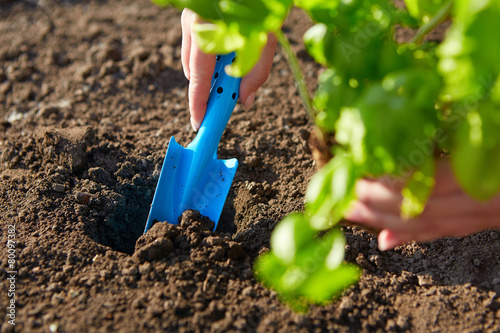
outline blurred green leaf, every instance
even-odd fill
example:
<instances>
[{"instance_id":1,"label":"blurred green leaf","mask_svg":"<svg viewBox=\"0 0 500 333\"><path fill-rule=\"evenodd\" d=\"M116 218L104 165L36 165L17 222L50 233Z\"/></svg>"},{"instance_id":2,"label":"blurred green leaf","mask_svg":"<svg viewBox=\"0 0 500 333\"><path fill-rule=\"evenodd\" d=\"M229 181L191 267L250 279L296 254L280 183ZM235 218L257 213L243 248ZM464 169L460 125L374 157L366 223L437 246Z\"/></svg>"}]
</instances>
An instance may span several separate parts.
<instances>
[{"instance_id":1,"label":"blurred green leaf","mask_svg":"<svg viewBox=\"0 0 500 333\"><path fill-rule=\"evenodd\" d=\"M383 0L374 0L370 1L358 0L345 1L337 0L323 1L325 0L294 0L295 5L305 10L315 22L324 24L332 28L336 28L341 34L346 33L351 33L356 31L368 34L387 30L393 21L398 17L396 9L391 1Z\"/></svg>"},{"instance_id":2,"label":"blurred green leaf","mask_svg":"<svg viewBox=\"0 0 500 333\"><path fill-rule=\"evenodd\" d=\"M379 79L391 71L405 67L408 59L406 55L398 55L397 47L392 34L392 25L402 17L390 1L383 0L369 1L358 0L348 1L296 1L295 5L306 10L317 23L304 34L304 43L310 55L318 62L334 70L348 83L351 78L358 80L361 85L365 79Z\"/></svg>"},{"instance_id":3,"label":"blurred green leaf","mask_svg":"<svg viewBox=\"0 0 500 333\"><path fill-rule=\"evenodd\" d=\"M336 135L335 137L338 143L343 145L351 153L354 164L363 165L366 160L366 150L364 141L365 141L366 130L360 112L357 108L345 108L341 111L341 115L336 124Z\"/></svg>"},{"instance_id":4,"label":"blurred green leaf","mask_svg":"<svg viewBox=\"0 0 500 333\"><path fill-rule=\"evenodd\" d=\"M307 305L312 303L321 304L331 300L346 288L358 280L361 271L354 265L342 263L344 255L345 238L340 230L336 229L331 230L321 237L314 238L309 235L311 228L307 219L304 215L294 214L292 218L283 220L280 224L287 225L277 232L281 233L279 244L274 242L271 245L271 251L259 257L255 264L256 277L267 286L279 292L280 297L294 308L303 311L307 309ZM295 244L293 255L285 255L285 261L281 260L283 256L282 248L275 248L283 242ZM307 242L297 238L297 233L302 227L309 238ZM292 229L296 232L283 231ZM278 224L277 229L282 227Z\"/></svg>"},{"instance_id":5,"label":"blurred green leaf","mask_svg":"<svg viewBox=\"0 0 500 333\"><path fill-rule=\"evenodd\" d=\"M307 244L314 237L315 232L308 222L302 214L293 214L284 218L276 227L271 237L271 246L274 250L276 256L286 263L291 262L295 257L297 253L301 251L302 247Z\"/></svg>"},{"instance_id":6,"label":"blurred green leaf","mask_svg":"<svg viewBox=\"0 0 500 333\"><path fill-rule=\"evenodd\" d=\"M220 11L217 4L218 1L210 1L188 0L152 0L152 2L160 6L165 7L171 5L181 10L185 8L188 8L197 13L203 18L211 20L220 19Z\"/></svg>"},{"instance_id":7,"label":"blurred green leaf","mask_svg":"<svg viewBox=\"0 0 500 333\"><path fill-rule=\"evenodd\" d=\"M355 195L354 188L356 180L362 176L361 168L354 163L350 155L339 149L331 160L319 171L315 175L308 186L306 194L306 204L308 212L311 214L311 224L314 229L323 230L331 227L341 219L350 202L355 199Z\"/></svg>"},{"instance_id":8,"label":"blurred green leaf","mask_svg":"<svg viewBox=\"0 0 500 333\"><path fill-rule=\"evenodd\" d=\"M251 31L266 30L272 31L280 28L283 21L287 14L289 9L292 4L292 0L254 0L250 1L228 0L153 0L153 2L161 6L166 6L171 5L181 10L187 8L195 12L203 19L212 22L224 22L228 24L235 23L241 26L241 30L246 33Z\"/></svg>"},{"instance_id":9,"label":"blurred green leaf","mask_svg":"<svg viewBox=\"0 0 500 333\"><path fill-rule=\"evenodd\" d=\"M358 107L366 130L365 144L366 142L367 170L370 174L378 176L386 173L398 176L404 176L423 163L428 156L432 156L434 152L434 137L438 123L438 119L434 104L440 89L441 81L438 75L430 70L415 68L392 73L386 76L381 84L376 84L368 88L361 102Z\"/></svg>"},{"instance_id":10,"label":"blurred green leaf","mask_svg":"<svg viewBox=\"0 0 500 333\"><path fill-rule=\"evenodd\" d=\"M194 28L197 35L197 41L205 52L215 54L226 54L236 50L241 50L237 53L235 62L226 68L228 74L236 77L240 77L249 72L259 60L261 53L267 42L267 33L263 32L253 33L246 36L242 35L237 24L227 25L223 22L217 22L216 24L208 23L199 24ZM242 52L242 50L252 49L252 52Z\"/></svg>"},{"instance_id":11,"label":"blurred green leaf","mask_svg":"<svg viewBox=\"0 0 500 333\"><path fill-rule=\"evenodd\" d=\"M314 98L314 104L318 112L316 116L317 124L323 129L331 133L335 132L336 123L339 117L342 108L353 106L363 91L360 87L354 88L350 87L341 76L335 70L327 69L319 76L319 85Z\"/></svg>"},{"instance_id":12,"label":"blurred green leaf","mask_svg":"<svg viewBox=\"0 0 500 333\"><path fill-rule=\"evenodd\" d=\"M307 30L303 37L305 46L309 54L313 57L315 61L323 65L327 65L327 58L325 53L326 47L327 35L331 33L328 28L325 24L320 23L313 26Z\"/></svg>"},{"instance_id":13,"label":"blurred green leaf","mask_svg":"<svg viewBox=\"0 0 500 333\"><path fill-rule=\"evenodd\" d=\"M402 55L398 55L398 49L395 42L382 33L368 35L364 32L338 35L334 29L329 28L325 25L321 24L317 24L308 30L304 36L304 43L309 54L318 62L332 69L348 83L350 78L358 80L361 84L365 80L371 80L380 78L392 71L403 68L408 64L408 58L406 54Z\"/></svg>"},{"instance_id":14,"label":"blurred green leaf","mask_svg":"<svg viewBox=\"0 0 500 333\"><path fill-rule=\"evenodd\" d=\"M455 11L457 16L445 39L438 49L438 53L440 58L439 69L445 80L446 87L445 92L445 98L455 102L466 101L470 103L487 97L496 77L500 74L500 64L498 57L500 46L500 35L491 31L500 31L500 2L489 0L480 1L466 0L455 1Z\"/></svg>"},{"instance_id":15,"label":"blurred green leaf","mask_svg":"<svg viewBox=\"0 0 500 333\"><path fill-rule=\"evenodd\" d=\"M401 216L404 218L412 218L420 215L423 211L434 187L435 181L434 177L435 175L435 161L433 156L427 156L422 165L418 166L406 183L402 191L403 199L401 206Z\"/></svg>"},{"instance_id":16,"label":"blurred green leaf","mask_svg":"<svg viewBox=\"0 0 500 333\"><path fill-rule=\"evenodd\" d=\"M500 2L492 0L475 1L469 0L456 0L454 9L455 19L446 38L438 48L439 62L439 69L444 78L445 88L442 100L452 104L451 113L446 119L451 125L445 124L454 139L452 163L455 174L460 184L470 195L482 200L488 200L500 190L500 180L497 171L499 167L500 139L498 132L500 108L500 90L499 86L500 66L498 59L500 44L500 35L491 31L500 31Z\"/></svg>"},{"instance_id":17,"label":"blurred green leaf","mask_svg":"<svg viewBox=\"0 0 500 333\"><path fill-rule=\"evenodd\" d=\"M427 22L439 9L443 5L444 1L442 0L404 0L409 13L415 18L423 22Z\"/></svg>"},{"instance_id":18,"label":"blurred green leaf","mask_svg":"<svg viewBox=\"0 0 500 333\"><path fill-rule=\"evenodd\" d=\"M300 292L307 295L317 304L323 304L328 301L330 301L336 296L353 284L357 282L362 271L354 264L347 263L341 265L333 270L328 270L323 266L302 285Z\"/></svg>"},{"instance_id":19,"label":"blurred green leaf","mask_svg":"<svg viewBox=\"0 0 500 333\"><path fill-rule=\"evenodd\" d=\"M458 181L468 194L480 200L485 200L489 199L499 192L500 188L500 105L496 105L489 101L485 100L478 103L477 109L468 113L460 125L455 138L455 150L452 156L452 166Z\"/></svg>"}]
</instances>

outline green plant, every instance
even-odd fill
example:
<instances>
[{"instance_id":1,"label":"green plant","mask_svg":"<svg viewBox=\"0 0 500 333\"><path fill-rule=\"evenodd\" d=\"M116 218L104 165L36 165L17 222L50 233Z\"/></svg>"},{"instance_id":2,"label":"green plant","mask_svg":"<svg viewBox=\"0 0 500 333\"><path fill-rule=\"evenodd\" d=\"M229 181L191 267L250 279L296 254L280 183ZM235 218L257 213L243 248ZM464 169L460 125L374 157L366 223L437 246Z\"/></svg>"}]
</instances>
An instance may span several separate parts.
<instances>
[{"instance_id":1,"label":"green plant","mask_svg":"<svg viewBox=\"0 0 500 333\"><path fill-rule=\"evenodd\" d=\"M244 75L256 64L269 33L275 34L287 56L306 108L315 126L316 135L321 140L333 134L336 144L332 149L333 158L313 177L307 191L305 213L288 215L276 228L271 239L271 251L260 257L255 264L256 275L266 285L278 291L281 297L298 310L307 309L308 304L327 302L358 279L360 272L356 266L343 262L345 239L336 225L355 196L354 185L359 178L386 176L406 178L401 215L408 217L418 216L422 212L434 185L435 151L450 151L453 170L463 189L475 198L488 199L500 190L500 67L498 60L500 35L492 32L500 31L500 2L493 0L405 0L407 9L396 8L391 0L256 0L252 1L234 0L177 1L155 0L160 5L172 4L179 8L189 7L207 21L196 26L197 37L203 51L214 53L237 52L237 61L228 69L232 75ZM326 68L319 78L319 85L313 99L305 88L297 59L280 28L293 4L309 14L315 25L304 34L305 48L315 60ZM425 36L448 18L453 22L442 43L425 41ZM407 43L396 43L394 36L395 26L405 26L416 30L415 36Z\"/></svg>"}]
</instances>

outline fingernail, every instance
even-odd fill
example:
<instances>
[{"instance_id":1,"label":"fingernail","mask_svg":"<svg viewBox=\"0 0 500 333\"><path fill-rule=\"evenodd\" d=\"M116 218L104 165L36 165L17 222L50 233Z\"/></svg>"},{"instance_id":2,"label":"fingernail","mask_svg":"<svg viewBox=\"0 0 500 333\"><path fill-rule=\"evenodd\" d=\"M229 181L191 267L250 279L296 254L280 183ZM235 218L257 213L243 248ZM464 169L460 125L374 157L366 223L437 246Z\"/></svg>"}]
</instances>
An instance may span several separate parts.
<instances>
[{"instance_id":1,"label":"fingernail","mask_svg":"<svg viewBox=\"0 0 500 333\"><path fill-rule=\"evenodd\" d=\"M252 105L255 99L255 93L251 93L247 98L245 102L244 103L245 108L249 109Z\"/></svg>"},{"instance_id":2,"label":"fingernail","mask_svg":"<svg viewBox=\"0 0 500 333\"><path fill-rule=\"evenodd\" d=\"M380 251L386 251L394 248L399 245L400 245L400 241L393 232L390 231L386 229L384 229L379 233L378 238L378 247Z\"/></svg>"},{"instance_id":3,"label":"fingernail","mask_svg":"<svg viewBox=\"0 0 500 333\"><path fill-rule=\"evenodd\" d=\"M191 116L190 121L194 132L197 132L199 128L199 124L195 122L194 118L192 117Z\"/></svg>"}]
</instances>

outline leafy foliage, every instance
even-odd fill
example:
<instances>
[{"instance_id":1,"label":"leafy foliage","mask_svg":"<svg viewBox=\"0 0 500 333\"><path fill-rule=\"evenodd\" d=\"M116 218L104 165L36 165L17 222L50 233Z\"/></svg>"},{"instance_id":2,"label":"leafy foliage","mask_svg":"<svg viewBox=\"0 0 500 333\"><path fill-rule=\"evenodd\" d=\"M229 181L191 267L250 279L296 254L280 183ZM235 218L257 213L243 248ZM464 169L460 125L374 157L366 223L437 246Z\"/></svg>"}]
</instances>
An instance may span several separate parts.
<instances>
[{"instance_id":1,"label":"leafy foliage","mask_svg":"<svg viewBox=\"0 0 500 333\"><path fill-rule=\"evenodd\" d=\"M500 111L499 106L490 101L480 101L475 109L467 114L466 118L461 124L456 134L456 140L457 140L455 153L452 158L452 164L456 175L461 184L467 192L479 199L486 200L499 192L500 188L500 150Z\"/></svg>"},{"instance_id":2,"label":"leafy foliage","mask_svg":"<svg viewBox=\"0 0 500 333\"><path fill-rule=\"evenodd\" d=\"M500 43L500 35L491 32L500 30L500 2L492 0L482 1L462 0L456 2L454 10L455 14L455 21L446 39L439 47L440 62L439 67L441 73L445 79L444 98L453 103L450 117L457 125L457 130L452 132L454 140L455 153L452 157L452 165L459 182L468 193L476 198L485 200L498 193L500 186L500 176L498 172L500 163L500 133L499 129L500 105L499 85L500 79L500 64L498 60L498 47Z\"/></svg>"},{"instance_id":3,"label":"leafy foliage","mask_svg":"<svg viewBox=\"0 0 500 333\"><path fill-rule=\"evenodd\" d=\"M358 279L360 273L358 268L354 265L342 262L344 255L345 238L339 229L334 229L319 237L315 237L316 232L311 225L304 214L294 214L286 217L276 228L271 239L271 246L272 250L259 258L255 265L257 277L264 281L266 285L278 291L282 299L289 302L296 310L303 310L307 308L308 303L312 302L321 304L330 300L340 292Z\"/></svg>"},{"instance_id":4,"label":"leafy foliage","mask_svg":"<svg viewBox=\"0 0 500 333\"><path fill-rule=\"evenodd\" d=\"M407 181L402 190L403 200L400 214L407 219L417 216L422 212L434 186L436 149L450 149L453 170L463 189L476 198L486 200L500 191L500 65L498 58L500 35L491 32L500 31L500 2L496 0L405 0L407 10L396 8L391 0L256 0L252 1L236 0L154 0L157 4L191 8L205 20L196 27L198 41L203 50L214 53L236 52L238 56L231 69L233 75L243 76L255 65L270 33L276 33L288 58L308 109L310 99L300 77L297 60L280 29L292 5L302 8L315 23L304 35L304 44L310 55L325 68L313 99L314 111L311 117L320 133L334 136L336 144L332 149L333 157L311 180L306 195L306 209L304 213L290 215L278 224L271 238L271 250L259 258L255 265L256 275L265 285L278 291L280 297L298 310L305 310L310 303L322 304L332 299L359 277L359 271L354 265L343 263L344 237L336 226L355 197L355 183L362 177L388 176ZM453 22L442 43L422 42L424 35L450 16ZM413 40L406 43L397 43L393 34L397 25L419 29Z\"/></svg>"},{"instance_id":5,"label":"leafy foliage","mask_svg":"<svg viewBox=\"0 0 500 333\"><path fill-rule=\"evenodd\" d=\"M401 207L401 213L403 217L408 218L419 216L423 211L426 203L435 183L434 177L435 171L435 161L432 157L427 156L421 165L413 173L407 182L405 187L403 188L402 193L404 198Z\"/></svg>"}]
</instances>

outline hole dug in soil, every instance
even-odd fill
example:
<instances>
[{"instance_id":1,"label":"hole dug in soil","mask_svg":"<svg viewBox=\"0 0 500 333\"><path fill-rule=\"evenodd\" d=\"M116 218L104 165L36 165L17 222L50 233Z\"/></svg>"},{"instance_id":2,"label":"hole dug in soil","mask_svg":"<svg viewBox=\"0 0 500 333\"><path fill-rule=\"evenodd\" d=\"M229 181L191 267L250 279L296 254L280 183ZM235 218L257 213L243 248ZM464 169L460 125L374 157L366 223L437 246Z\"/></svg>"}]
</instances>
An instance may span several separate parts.
<instances>
[{"instance_id":1,"label":"hole dug in soil","mask_svg":"<svg viewBox=\"0 0 500 333\"><path fill-rule=\"evenodd\" d=\"M109 201L103 206L111 206L112 212L104 217L103 223L94 230L95 238L97 242L110 247L114 250L129 254L133 254L135 242L143 233L148 214L150 204L152 197L145 188L136 187L129 185L119 189L119 193L113 192L108 194L105 200ZM102 205L104 201L97 198L91 204L98 205Z\"/></svg>"},{"instance_id":2,"label":"hole dug in soil","mask_svg":"<svg viewBox=\"0 0 500 333\"><path fill-rule=\"evenodd\" d=\"M77 184L73 191L78 214L84 216L84 232L97 243L110 247L114 250L129 254L133 254L135 242L143 233L154 191L156 180L153 170L155 163L140 155L134 154L126 154L122 146L114 147L105 142L91 148L88 153L89 159L89 164L81 179Z\"/></svg>"},{"instance_id":3,"label":"hole dug in soil","mask_svg":"<svg viewBox=\"0 0 500 333\"><path fill-rule=\"evenodd\" d=\"M85 215L85 233L98 243L110 247L114 250L129 254L133 254L135 242L143 233L154 191L155 181L146 163L138 157L128 157L125 162L117 162L124 159L120 156L112 156L122 152L106 149L101 152L93 154L95 160L92 167L88 168L88 176L78 184L74 191L76 200L80 205L79 209L81 215ZM106 159L105 164L99 161L103 155Z\"/></svg>"}]
</instances>

